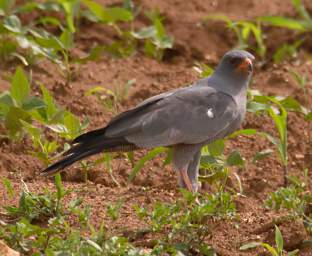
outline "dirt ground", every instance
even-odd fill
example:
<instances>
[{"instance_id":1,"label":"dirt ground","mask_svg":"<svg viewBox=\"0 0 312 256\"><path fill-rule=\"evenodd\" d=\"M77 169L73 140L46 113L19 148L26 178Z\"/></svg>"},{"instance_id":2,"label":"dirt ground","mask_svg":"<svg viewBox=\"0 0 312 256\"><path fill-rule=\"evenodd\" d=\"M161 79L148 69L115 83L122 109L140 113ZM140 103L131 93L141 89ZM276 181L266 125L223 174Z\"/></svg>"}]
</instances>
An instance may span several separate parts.
<instances>
[{"instance_id":1,"label":"dirt ground","mask_svg":"<svg viewBox=\"0 0 312 256\"><path fill-rule=\"evenodd\" d=\"M216 22L201 23L204 17L211 13L223 13L234 19L244 19L264 15L296 15L290 1L280 0L243 0L239 1L229 0L194 0L190 1L176 0L144 0L137 2L143 6L143 10L157 8L165 18L165 26L175 39L174 49L166 52L165 61L160 63L139 53L127 58L119 59L104 55L99 61L86 63L76 70L74 81L68 86L64 86L64 82L55 65L47 61L43 61L33 68L33 89L38 90L39 83L44 83L52 93L58 104L67 108L82 119L87 115L90 120L89 130L106 125L112 116L93 96L84 96L85 91L97 85L109 88L125 84L129 79L136 79L135 84L131 87L129 97L121 104L119 111L126 110L148 97L173 88L189 85L200 76L193 68L196 60L215 66L222 55L236 45L235 37L222 23ZM66 200L77 197L83 198L85 204L91 205L93 209L92 221L98 224L103 218L108 229L116 233L143 227L144 223L137 218L133 209L134 204L150 206L157 201L171 202L180 196L177 186L175 174L169 166L162 168L162 157L148 163L131 185L126 182L132 166L121 157L113 160L113 172L121 186L117 187L103 166L97 167L91 170L90 181L86 183L82 182L82 172L78 164L69 168L65 177L64 186L74 191ZM228 256L243 255L265 255L261 249L244 252L238 251L240 246L249 241L262 239L272 244L274 228L260 229L268 222L281 214L264 209L263 200L273 191L279 188L283 182L283 172L277 155L273 155L255 164L249 164L245 170L236 170L241 178L245 196L237 199L236 204L240 219L238 223L229 221L217 223L209 241L217 251L218 255ZM262 65L256 65L252 87L270 95L291 95L307 107L312 108L312 83L307 85L308 93L305 97L299 87L288 73L290 69L307 74L312 81L312 58L306 57L312 54L312 48L309 44L312 40L312 34L308 35L297 59L280 65L273 64L270 56L285 40L291 43L295 36L287 31L281 32L271 28L266 31L269 39L266 43L269 51L267 62ZM21 186L20 177L24 178L31 191L37 191L46 187L53 188L52 179L42 178L37 175L43 164L29 153L31 143L27 138L21 143L13 143L5 139L0 139L0 176L7 176L12 180L15 189L19 190ZM290 112L288 123L290 175L301 175L304 167L312 169L312 139L311 125L298 114ZM114 36L107 26L97 24L83 23L77 36L74 54L85 55L95 43L104 44L112 41ZM273 147L267 140L251 136L241 136L227 143L227 150L238 149L247 160L252 158L256 152ZM293 249L308 236L301 223L282 223L280 227L284 237L286 249ZM276 134L272 120L248 114L243 128L254 128ZM117 202L121 199L125 201L118 221L112 222L105 214L106 205ZM15 65L1 65L0 76L0 91L8 89L10 83L5 80L6 75L14 73ZM0 183L0 206L10 203L10 199L6 197L2 183ZM299 255L312 255L312 249L305 249L300 251ZM143 15L138 17L137 24L148 24ZM312 2L307 0L305 5L312 14ZM145 152L135 152L135 158L139 159ZM234 176L230 174L230 183L237 184ZM99 1L105 4L120 3L117 1ZM312 173L310 170L309 178L311 191L312 187ZM144 244L144 237L133 243Z\"/></svg>"}]
</instances>

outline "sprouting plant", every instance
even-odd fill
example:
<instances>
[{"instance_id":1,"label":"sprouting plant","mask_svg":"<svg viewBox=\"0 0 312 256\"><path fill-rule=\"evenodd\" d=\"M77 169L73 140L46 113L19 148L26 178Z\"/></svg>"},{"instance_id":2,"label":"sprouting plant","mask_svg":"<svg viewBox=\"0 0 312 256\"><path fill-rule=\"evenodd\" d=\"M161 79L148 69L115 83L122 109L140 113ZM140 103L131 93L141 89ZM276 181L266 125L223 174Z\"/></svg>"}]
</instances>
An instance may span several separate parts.
<instances>
[{"instance_id":1,"label":"sprouting plant","mask_svg":"<svg viewBox=\"0 0 312 256\"><path fill-rule=\"evenodd\" d=\"M33 149L30 153L39 159L47 165L50 164L50 159L51 155L55 153L59 147L59 145L56 140L52 141L47 140L42 132L42 130L38 128L33 125L26 122L22 120L20 120L21 123L23 128L27 133L30 137L33 143Z\"/></svg>"},{"instance_id":2,"label":"sprouting plant","mask_svg":"<svg viewBox=\"0 0 312 256\"><path fill-rule=\"evenodd\" d=\"M272 107L268 109L268 112L270 116L274 122L275 125L279 135L279 139L273 138L273 137L269 135L265 136L277 147L281 161L283 167L284 175L284 185L287 185L287 179L286 179L288 172L288 164L287 143L287 112L285 108L277 101L276 101L272 99L270 100L275 103L279 108L279 113L276 113L276 109L272 108Z\"/></svg>"},{"instance_id":3,"label":"sprouting plant","mask_svg":"<svg viewBox=\"0 0 312 256\"><path fill-rule=\"evenodd\" d=\"M123 86L114 86L112 90L100 86L96 86L86 91L85 94L86 96L95 95L100 103L107 109L112 111L116 114L118 111L119 104L126 100L127 99L129 95L129 91L131 87L135 82L135 81L136 80L132 79L126 82Z\"/></svg>"},{"instance_id":4,"label":"sprouting plant","mask_svg":"<svg viewBox=\"0 0 312 256\"><path fill-rule=\"evenodd\" d=\"M47 190L40 194L35 194L30 192L26 184L22 180L22 190L18 206L3 206L9 216L15 219L26 218L29 222L40 221L45 220L54 216L60 215L62 210L61 207L61 201L66 194L62 186L61 179L59 173L55 177L55 184L57 191L53 193Z\"/></svg>"},{"instance_id":5,"label":"sprouting plant","mask_svg":"<svg viewBox=\"0 0 312 256\"><path fill-rule=\"evenodd\" d=\"M118 35L120 40L116 41L109 45L100 48L112 54L113 56L124 57L131 55L135 51L136 47L136 42L129 31L132 29L132 22L134 18L133 8L127 8L127 6L123 7L105 7L93 1L85 0L81 2L86 6L93 17L92 19L97 22L99 22L110 26L114 28ZM130 23L130 27L129 30L122 30L119 25L119 23Z\"/></svg>"},{"instance_id":6,"label":"sprouting plant","mask_svg":"<svg viewBox=\"0 0 312 256\"><path fill-rule=\"evenodd\" d=\"M205 17L205 21L208 20L212 20L225 22L228 28L234 32L237 38L237 44L236 48L245 49L249 48L255 50L259 56L264 60L266 52L266 47L264 43L264 36L262 32L261 24L260 20L255 22L253 21L244 21L246 20L238 21L233 21L227 16L223 14L213 14ZM251 36L255 39L256 45L252 45L251 40Z\"/></svg>"},{"instance_id":7,"label":"sprouting plant","mask_svg":"<svg viewBox=\"0 0 312 256\"><path fill-rule=\"evenodd\" d=\"M305 32L311 31L312 29L312 18L306 9L304 5L301 0L292 0L292 3L297 12L300 17L299 19L292 18L281 16L265 16L260 18L264 23L273 26L282 27L287 29L294 30L300 33Z\"/></svg>"},{"instance_id":8,"label":"sprouting plant","mask_svg":"<svg viewBox=\"0 0 312 256\"><path fill-rule=\"evenodd\" d=\"M306 86L310 81L307 75L308 74L301 74L297 72L294 70L290 70L290 73L293 78L303 91L306 96L307 94L307 90Z\"/></svg>"},{"instance_id":9,"label":"sprouting plant","mask_svg":"<svg viewBox=\"0 0 312 256\"><path fill-rule=\"evenodd\" d=\"M204 241L211 233L212 227L206 223L210 219L230 218L235 216L235 206L229 193L223 192L209 195L193 195L189 192L183 190L183 198L174 203L169 204L157 202L151 211L150 211L145 208L137 206L135 207L138 217L147 221L151 233L158 234L158 237L157 243L153 250L154 253L161 252L162 254L171 252L187 254L191 251L201 255L215 255L212 247ZM197 199L195 199L199 196L200 204L196 203Z\"/></svg>"},{"instance_id":10,"label":"sprouting plant","mask_svg":"<svg viewBox=\"0 0 312 256\"><path fill-rule=\"evenodd\" d=\"M152 254L146 253L130 244L126 238L108 234L105 229L103 223L97 228L91 224L90 220L91 208L88 206L81 208L82 199L76 198L68 203L68 207L64 205L62 199L69 191L65 191L61 182L59 173L55 178L56 192L52 192L45 190L40 194L30 192L24 182L23 189L18 206L6 206L4 207L11 216L15 217L15 219L10 219L8 223L2 220L0 223L0 237L10 246L24 255L32 254L49 255L61 254L66 255L92 255L96 256L111 255L130 255L147 256ZM79 219L78 225L73 225L69 219L74 217ZM35 224L39 222L44 225ZM9 184L8 179L5 183Z\"/></svg>"},{"instance_id":11,"label":"sprouting plant","mask_svg":"<svg viewBox=\"0 0 312 256\"><path fill-rule=\"evenodd\" d=\"M39 98L30 95L30 84L22 68L18 67L13 77L11 82L11 86L9 91L4 91L0 96L0 117L4 122L6 128L10 136L13 138L20 136L23 130L20 120L30 123L32 119L32 112L45 107L45 103Z\"/></svg>"},{"instance_id":12,"label":"sprouting plant","mask_svg":"<svg viewBox=\"0 0 312 256\"><path fill-rule=\"evenodd\" d=\"M106 171L107 170L112 180L116 185L116 186L120 187L120 185L116 178L115 177L113 173L113 171L112 167L111 162L113 159L113 153L104 153L102 156L102 157L95 161L94 165L98 165L99 164L104 163L104 167Z\"/></svg>"},{"instance_id":13,"label":"sprouting plant","mask_svg":"<svg viewBox=\"0 0 312 256\"><path fill-rule=\"evenodd\" d=\"M109 217L114 221L115 221L119 218L120 210L122 207L124 203L125 202L121 200L116 203L114 204L109 204L107 207L107 208L106 212Z\"/></svg>"},{"instance_id":14,"label":"sprouting plant","mask_svg":"<svg viewBox=\"0 0 312 256\"><path fill-rule=\"evenodd\" d=\"M309 206L312 202L312 195L308 187L308 172L307 168L304 172L304 180L300 180L298 177L294 176L290 177L289 179L291 183L288 187L278 189L277 191L272 192L269 196L265 201L265 206L269 209L273 209L277 211L281 209L286 209L290 217L295 218L302 218L305 226L309 233L311 232L312 222L312 218L307 214L307 210Z\"/></svg>"},{"instance_id":15,"label":"sprouting plant","mask_svg":"<svg viewBox=\"0 0 312 256\"><path fill-rule=\"evenodd\" d=\"M290 57L296 57L298 49L302 44L303 42L303 40L298 40L291 44L285 43L280 46L276 51L273 56L273 61L278 64Z\"/></svg>"},{"instance_id":16,"label":"sprouting plant","mask_svg":"<svg viewBox=\"0 0 312 256\"><path fill-rule=\"evenodd\" d=\"M204 63L196 62L194 67L195 71L197 71L202 79L203 78L210 76L214 71L213 68L212 68L208 65Z\"/></svg>"},{"instance_id":17,"label":"sprouting plant","mask_svg":"<svg viewBox=\"0 0 312 256\"><path fill-rule=\"evenodd\" d=\"M203 148L201 153L200 168L201 172L199 178L200 181L207 182L211 185L216 188L217 191L223 191L225 187L228 178L229 172L229 167L236 166L240 168L244 168L246 164L245 160L238 151L233 151L227 156L224 155L224 150L226 139L233 138L239 135L252 135L256 134L256 131L252 129L244 129L246 130L241 130L234 133L227 138L213 142ZM234 175L237 180L239 188L239 193L243 194L241 181L236 172Z\"/></svg>"},{"instance_id":18,"label":"sprouting plant","mask_svg":"<svg viewBox=\"0 0 312 256\"><path fill-rule=\"evenodd\" d=\"M172 48L174 41L173 37L169 36L166 32L165 28L162 22L163 18L159 14L157 11L153 11L146 14L151 21L153 25L148 27L143 28L137 32L132 32L132 35L136 38L145 40L145 44L144 46L146 55L155 58L159 61L161 61L163 57L164 51L165 49Z\"/></svg>"},{"instance_id":19,"label":"sprouting plant","mask_svg":"<svg viewBox=\"0 0 312 256\"><path fill-rule=\"evenodd\" d=\"M298 254L299 250L297 249L293 251L289 252L286 252L284 249L284 243L282 234L280 230L276 225L275 227L275 239L276 247L274 247L267 243L259 242L254 242L248 243L240 247L240 250L246 250L261 246L262 247L268 251L272 256L283 256L285 255L290 256L294 256Z\"/></svg>"}]
</instances>

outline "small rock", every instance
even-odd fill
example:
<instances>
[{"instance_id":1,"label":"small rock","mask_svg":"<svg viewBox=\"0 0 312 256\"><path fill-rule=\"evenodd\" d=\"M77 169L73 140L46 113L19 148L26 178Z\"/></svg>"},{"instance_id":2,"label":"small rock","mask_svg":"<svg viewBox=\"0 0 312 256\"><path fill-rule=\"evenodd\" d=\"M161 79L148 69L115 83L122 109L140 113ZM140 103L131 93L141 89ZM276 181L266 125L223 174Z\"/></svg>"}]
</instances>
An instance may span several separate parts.
<instances>
[{"instance_id":1,"label":"small rock","mask_svg":"<svg viewBox=\"0 0 312 256\"><path fill-rule=\"evenodd\" d=\"M295 154L295 158L298 159L304 159L304 155L302 154Z\"/></svg>"},{"instance_id":2,"label":"small rock","mask_svg":"<svg viewBox=\"0 0 312 256\"><path fill-rule=\"evenodd\" d=\"M19 256L20 254L20 253L14 250L9 247L1 240L0 241L0 255L3 256Z\"/></svg>"}]
</instances>

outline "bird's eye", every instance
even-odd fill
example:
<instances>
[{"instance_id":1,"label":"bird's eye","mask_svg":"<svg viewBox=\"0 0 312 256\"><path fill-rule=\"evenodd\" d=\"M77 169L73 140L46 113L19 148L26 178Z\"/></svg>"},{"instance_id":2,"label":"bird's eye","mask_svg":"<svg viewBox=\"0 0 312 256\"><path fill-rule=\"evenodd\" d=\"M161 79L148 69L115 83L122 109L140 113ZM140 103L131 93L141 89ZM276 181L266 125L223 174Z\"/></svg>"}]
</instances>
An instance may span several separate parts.
<instances>
[{"instance_id":1,"label":"bird's eye","mask_svg":"<svg viewBox=\"0 0 312 256\"><path fill-rule=\"evenodd\" d=\"M236 57L232 58L228 61L233 65L236 66L241 63L241 59Z\"/></svg>"}]
</instances>

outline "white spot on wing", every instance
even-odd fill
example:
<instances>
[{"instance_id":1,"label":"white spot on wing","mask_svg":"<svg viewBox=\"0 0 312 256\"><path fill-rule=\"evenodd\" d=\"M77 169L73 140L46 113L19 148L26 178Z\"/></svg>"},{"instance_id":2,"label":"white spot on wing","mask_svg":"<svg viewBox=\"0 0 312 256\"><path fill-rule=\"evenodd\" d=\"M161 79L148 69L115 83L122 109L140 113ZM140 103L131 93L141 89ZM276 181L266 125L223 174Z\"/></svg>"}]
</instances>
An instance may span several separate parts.
<instances>
[{"instance_id":1,"label":"white spot on wing","mask_svg":"<svg viewBox=\"0 0 312 256\"><path fill-rule=\"evenodd\" d=\"M207 114L209 118L214 118L214 115L213 110L214 109L210 108L207 110Z\"/></svg>"}]
</instances>

